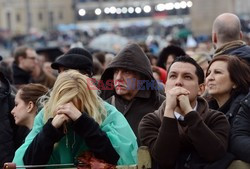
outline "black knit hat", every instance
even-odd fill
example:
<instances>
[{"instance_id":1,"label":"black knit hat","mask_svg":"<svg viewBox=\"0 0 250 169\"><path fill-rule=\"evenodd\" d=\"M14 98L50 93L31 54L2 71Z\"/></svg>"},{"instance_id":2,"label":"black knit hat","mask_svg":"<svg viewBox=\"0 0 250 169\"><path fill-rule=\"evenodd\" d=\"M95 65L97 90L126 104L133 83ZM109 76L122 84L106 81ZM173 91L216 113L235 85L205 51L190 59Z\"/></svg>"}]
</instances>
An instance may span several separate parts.
<instances>
[{"instance_id":1,"label":"black knit hat","mask_svg":"<svg viewBox=\"0 0 250 169\"><path fill-rule=\"evenodd\" d=\"M166 69L166 68L165 64L167 59L169 55L174 55L175 57L184 56L187 54L185 52L181 47L173 45L170 45L162 49L162 51L160 52L157 64L157 66L161 67L165 69Z\"/></svg>"},{"instance_id":2,"label":"black knit hat","mask_svg":"<svg viewBox=\"0 0 250 169\"><path fill-rule=\"evenodd\" d=\"M91 54L86 50L82 48L77 47L71 49L67 52L56 59L55 62L52 63L51 66L54 69L59 69L60 66L71 69L83 70L84 71L90 75L92 75L93 69L93 59Z\"/></svg>"}]
</instances>

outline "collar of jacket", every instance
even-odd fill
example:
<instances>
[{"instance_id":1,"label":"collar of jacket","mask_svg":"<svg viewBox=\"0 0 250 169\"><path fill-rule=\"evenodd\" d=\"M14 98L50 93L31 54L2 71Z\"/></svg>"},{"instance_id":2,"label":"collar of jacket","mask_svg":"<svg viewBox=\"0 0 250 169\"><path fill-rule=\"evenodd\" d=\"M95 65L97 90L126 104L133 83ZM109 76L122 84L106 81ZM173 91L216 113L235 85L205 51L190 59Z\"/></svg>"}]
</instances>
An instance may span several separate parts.
<instances>
[{"instance_id":1,"label":"collar of jacket","mask_svg":"<svg viewBox=\"0 0 250 169\"><path fill-rule=\"evenodd\" d=\"M234 40L236 41L232 41L224 44L222 46L215 50L213 58L214 57L215 57L219 55L225 54L225 51L235 48L245 45L247 44L243 41L241 40Z\"/></svg>"},{"instance_id":2,"label":"collar of jacket","mask_svg":"<svg viewBox=\"0 0 250 169\"><path fill-rule=\"evenodd\" d=\"M245 99L242 99L241 103L242 107L249 111L250 107L250 92L243 98Z\"/></svg>"}]
</instances>

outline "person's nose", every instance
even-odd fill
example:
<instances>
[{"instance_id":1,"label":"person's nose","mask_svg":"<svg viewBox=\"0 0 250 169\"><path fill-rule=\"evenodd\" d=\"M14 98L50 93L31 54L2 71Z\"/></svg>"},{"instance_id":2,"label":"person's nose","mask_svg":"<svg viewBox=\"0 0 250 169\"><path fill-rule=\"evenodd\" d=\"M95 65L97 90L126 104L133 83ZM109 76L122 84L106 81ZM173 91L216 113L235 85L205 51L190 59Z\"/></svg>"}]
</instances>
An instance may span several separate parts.
<instances>
[{"instance_id":1,"label":"person's nose","mask_svg":"<svg viewBox=\"0 0 250 169\"><path fill-rule=\"evenodd\" d=\"M122 80L122 73L123 72L119 71L115 73L115 80Z\"/></svg>"},{"instance_id":2,"label":"person's nose","mask_svg":"<svg viewBox=\"0 0 250 169\"><path fill-rule=\"evenodd\" d=\"M15 107L11 110L11 113L14 117L14 111Z\"/></svg>"},{"instance_id":3,"label":"person's nose","mask_svg":"<svg viewBox=\"0 0 250 169\"><path fill-rule=\"evenodd\" d=\"M207 74L206 81L210 81L214 80L214 77L212 71L208 76Z\"/></svg>"},{"instance_id":4,"label":"person's nose","mask_svg":"<svg viewBox=\"0 0 250 169\"><path fill-rule=\"evenodd\" d=\"M183 85L182 77L179 76L179 78L178 76L175 82L175 86L179 86L182 87Z\"/></svg>"}]
</instances>

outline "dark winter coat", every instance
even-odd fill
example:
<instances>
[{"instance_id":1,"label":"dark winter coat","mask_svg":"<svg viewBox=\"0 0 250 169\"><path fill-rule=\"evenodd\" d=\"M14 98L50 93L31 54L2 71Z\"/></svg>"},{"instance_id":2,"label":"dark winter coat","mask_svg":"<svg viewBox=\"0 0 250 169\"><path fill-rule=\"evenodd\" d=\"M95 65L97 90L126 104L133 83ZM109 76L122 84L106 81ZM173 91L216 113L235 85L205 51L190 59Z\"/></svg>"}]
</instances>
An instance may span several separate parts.
<instances>
[{"instance_id":1,"label":"dark winter coat","mask_svg":"<svg viewBox=\"0 0 250 169\"><path fill-rule=\"evenodd\" d=\"M193 168L191 169L203 168L222 158L225 154L227 149L230 126L225 116L220 112L208 108L208 104L204 99L199 97L197 100L198 104L197 111L190 111L185 117L183 122L173 118L163 117L166 103L164 102L160 108L153 113L147 114L142 120L139 127L139 133L142 145L148 146L152 157L155 162L158 169L174 169L172 168L181 169Z\"/></svg>"},{"instance_id":2,"label":"dark winter coat","mask_svg":"<svg viewBox=\"0 0 250 169\"><path fill-rule=\"evenodd\" d=\"M2 167L5 162L11 162L14 156L15 151L21 144L28 132L26 128L21 128L16 126L14 120L13 115L12 117L11 110L13 109L14 105L14 97L11 93L11 89L10 85L8 81L0 71L0 84L1 82L0 89L0 168Z\"/></svg>"},{"instance_id":3,"label":"dark winter coat","mask_svg":"<svg viewBox=\"0 0 250 169\"><path fill-rule=\"evenodd\" d=\"M244 161L250 163L250 93L248 93L248 94L241 102L241 106L239 111L237 114L232 127L231 138L230 146L231 152L235 154L236 158Z\"/></svg>"},{"instance_id":4,"label":"dark winter coat","mask_svg":"<svg viewBox=\"0 0 250 169\"><path fill-rule=\"evenodd\" d=\"M249 65L250 63L250 46L246 45L246 43L245 42L240 40L236 40L236 41L229 42L220 47L221 48L216 49L215 54L214 52L214 57L216 57L216 56L225 54L238 56L238 57L243 59L248 62Z\"/></svg>"},{"instance_id":5,"label":"dark winter coat","mask_svg":"<svg viewBox=\"0 0 250 169\"><path fill-rule=\"evenodd\" d=\"M232 125L236 115L238 112L240 108L240 103L242 100L246 95L247 94L240 94L234 93L225 104L220 107L218 105L216 101L217 100L211 100L209 103L209 107L213 109L217 110L224 113L226 116L230 124L231 125Z\"/></svg>"},{"instance_id":6,"label":"dark winter coat","mask_svg":"<svg viewBox=\"0 0 250 169\"><path fill-rule=\"evenodd\" d=\"M15 85L27 84L30 83L31 79L31 76L29 72L27 72L19 67L18 66L18 65L14 63L12 67L13 69L13 80Z\"/></svg>"}]
</instances>

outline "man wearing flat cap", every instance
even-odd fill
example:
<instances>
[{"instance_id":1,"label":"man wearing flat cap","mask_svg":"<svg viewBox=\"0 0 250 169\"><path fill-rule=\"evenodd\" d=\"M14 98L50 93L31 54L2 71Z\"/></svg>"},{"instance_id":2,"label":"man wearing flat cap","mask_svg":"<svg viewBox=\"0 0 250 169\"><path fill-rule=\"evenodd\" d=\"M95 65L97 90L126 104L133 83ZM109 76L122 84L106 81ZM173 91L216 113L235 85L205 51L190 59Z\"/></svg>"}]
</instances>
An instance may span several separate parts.
<instances>
[{"instance_id":1,"label":"man wearing flat cap","mask_svg":"<svg viewBox=\"0 0 250 169\"><path fill-rule=\"evenodd\" d=\"M70 49L70 50L56 59L55 62L52 63L51 66L53 69L57 69L59 73L65 70L69 69L73 69L77 70L81 73L89 76L90 77L92 76L93 72L93 59L91 54L86 50L82 48L77 47Z\"/></svg>"}]
</instances>

